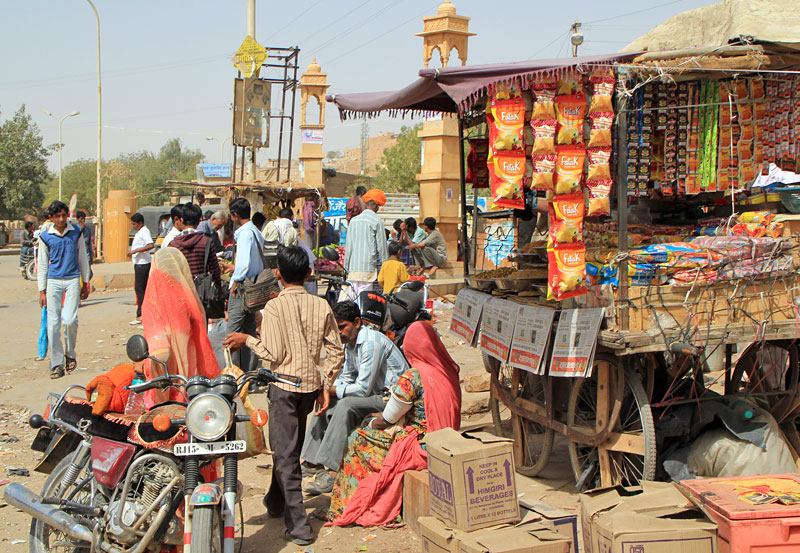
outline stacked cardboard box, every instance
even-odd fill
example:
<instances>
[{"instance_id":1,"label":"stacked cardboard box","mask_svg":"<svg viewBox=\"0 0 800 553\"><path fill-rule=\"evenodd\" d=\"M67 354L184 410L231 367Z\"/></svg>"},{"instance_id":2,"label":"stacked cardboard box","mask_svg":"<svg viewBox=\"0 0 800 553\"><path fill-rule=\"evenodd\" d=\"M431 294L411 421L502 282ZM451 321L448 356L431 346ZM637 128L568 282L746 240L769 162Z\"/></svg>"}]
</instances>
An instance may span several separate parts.
<instances>
[{"instance_id":1,"label":"stacked cardboard box","mask_svg":"<svg viewBox=\"0 0 800 553\"><path fill-rule=\"evenodd\" d=\"M520 507L517 499L512 441L486 433L460 433L452 429L444 429L426 435L430 496L430 510L434 517L423 517L418 520L423 552L432 553L569 553L572 539L556 532L546 526L554 527L551 520L541 524L527 523L516 527L511 525L520 521ZM537 522L544 522L544 517L536 516Z\"/></svg>"}]
</instances>

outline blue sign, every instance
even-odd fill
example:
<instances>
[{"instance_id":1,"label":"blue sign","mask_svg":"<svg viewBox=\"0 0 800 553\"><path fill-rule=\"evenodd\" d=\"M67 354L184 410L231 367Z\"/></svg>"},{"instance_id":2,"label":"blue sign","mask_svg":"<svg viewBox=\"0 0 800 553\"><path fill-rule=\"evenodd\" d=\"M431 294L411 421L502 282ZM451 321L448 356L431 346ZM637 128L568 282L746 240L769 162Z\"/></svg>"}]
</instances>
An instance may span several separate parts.
<instances>
[{"instance_id":1,"label":"blue sign","mask_svg":"<svg viewBox=\"0 0 800 553\"><path fill-rule=\"evenodd\" d=\"M323 216L327 219L346 216L346 205L348 198L328 198L330 209L324 212L323 211Z\"/></svg>"},{"instance_id":2,"label":"blue sign","mask_svg":"<svg viewBox=\"0 0 800 553\"><path fill-rule=\"evenodd\" d=\"M224 163L222 164L197 164L197 172L198 182L206 178L231 178L232 166L230 163Z\"/></svg>"}]
</instances>

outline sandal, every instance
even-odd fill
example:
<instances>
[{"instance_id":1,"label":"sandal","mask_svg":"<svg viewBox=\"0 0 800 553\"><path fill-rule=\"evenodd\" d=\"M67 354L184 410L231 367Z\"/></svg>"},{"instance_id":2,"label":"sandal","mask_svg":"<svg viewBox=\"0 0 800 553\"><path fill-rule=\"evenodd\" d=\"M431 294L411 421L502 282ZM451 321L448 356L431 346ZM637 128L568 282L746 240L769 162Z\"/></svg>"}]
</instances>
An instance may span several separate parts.
<instances>
[{"instance_id":1,"label":"sandal","mask_svg":"<svg viewBox=\"0 0 800 553\"><path fill-rule=\"evenodd\" d=\"M66 362L64 367L67 373L71 373L73 371L77 368L77 363L76 359L65 356L65 360Z\"/></svg>"},{"instance_id":2,"label":"sandal","mask_svg":"<svg viewBox=\"0 0 800 553\"><path fill-rule=\"evenodd\" d=\"M53 379L57 379L63 377L65 374L65 370L64 365L59 365L57 366L52 368L50 374L50 378Z\"/></svg>"}]
</instances>

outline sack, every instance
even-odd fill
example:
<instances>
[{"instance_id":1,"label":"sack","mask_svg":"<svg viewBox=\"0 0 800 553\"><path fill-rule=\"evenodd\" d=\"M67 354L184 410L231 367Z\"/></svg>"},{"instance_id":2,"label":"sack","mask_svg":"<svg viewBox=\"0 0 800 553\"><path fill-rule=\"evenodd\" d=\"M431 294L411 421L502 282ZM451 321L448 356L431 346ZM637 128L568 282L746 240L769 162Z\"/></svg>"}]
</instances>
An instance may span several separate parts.
<instances>
[{"instance_id":1,"label":"sack","mask_svg":"<svg viewBox=\"0 0 800 553\"><path fill-rule=\"evenodd\" d=\"M220 287L214 282L213 278L208 272L208 259L210 251L211 241L210 237L206 234L206 243L204 261L204 274L195 276L193 279L199 298L205 310L207 319L215 319L224 318L225 314L225 302Z\"/></svg>"},{"instance_id":2,"label":"sack","mask_svg":"<svg viewBox=\"0 0 800 553\"><path fill-rule=\"evenodd\" d=\"M245 279L237 288L236 292L241 301L243 311L247 313L253 313L261 310L269 300L277 296L280 291L280 287L273 270L269 269L265 269L253 279Z\"/></svg>"}]
</instances>

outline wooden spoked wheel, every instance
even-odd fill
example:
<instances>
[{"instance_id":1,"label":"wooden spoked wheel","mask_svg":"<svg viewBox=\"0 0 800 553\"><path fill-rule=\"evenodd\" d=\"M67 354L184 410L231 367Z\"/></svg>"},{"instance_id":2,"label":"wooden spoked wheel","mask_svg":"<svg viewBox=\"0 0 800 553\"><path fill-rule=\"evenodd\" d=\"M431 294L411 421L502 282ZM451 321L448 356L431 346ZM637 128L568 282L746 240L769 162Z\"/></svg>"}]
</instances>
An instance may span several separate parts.
<instances>
[{"instance_id":1,"label":"wooden spoked wheel","mask_svg":"<svg viewBox=\"0 0 800 553\"><path fill-rule=\"evenodd\" d=\"M796 341L770 341L753 343L743 352L736 363L725 391L726 395L740 395L751 401L757 406L766 410L780 423L795 411L795 401L798 383L798 349Z\"/></svg>"},{"instance_id":2,"label":"wooden spoked wheel","mask_svg":"<svg viewBox=\"0 0 800 553\"><path fill-rule=\"evenodd\" d=\"M496 435L513 438L516 471L526 476L536 476L547 466L553 446L555 431L548 427L516 414L494 395L495 386L500 387L513 400L520 398L546 408L546 395L544 383L544 377L532 374L526 371L515 369L489 356L484 356L484 363L489 369L493 379L492 396L489 401Z\"/></svg>"},{"instance_id":3,"label":"wooden spoked wheel","mask_svg":"<svg viewBox=\"0 0 800 553\"><path fill-rule=\"evenodd\" d=\"M569 399L567 419L569 427L588 434L603 431L612 413L618 386L623 386L620 411L607 440L599 446L593 446L571 440L569 446L569 455L578 490L619 484L634 485L643 480L655 479L657 456L654 424L650 405L638 374L630 370L621 371L616 357L599 354L595 358L592 377L579 379L574 382Z\"/></svg>"}]
</instances>

